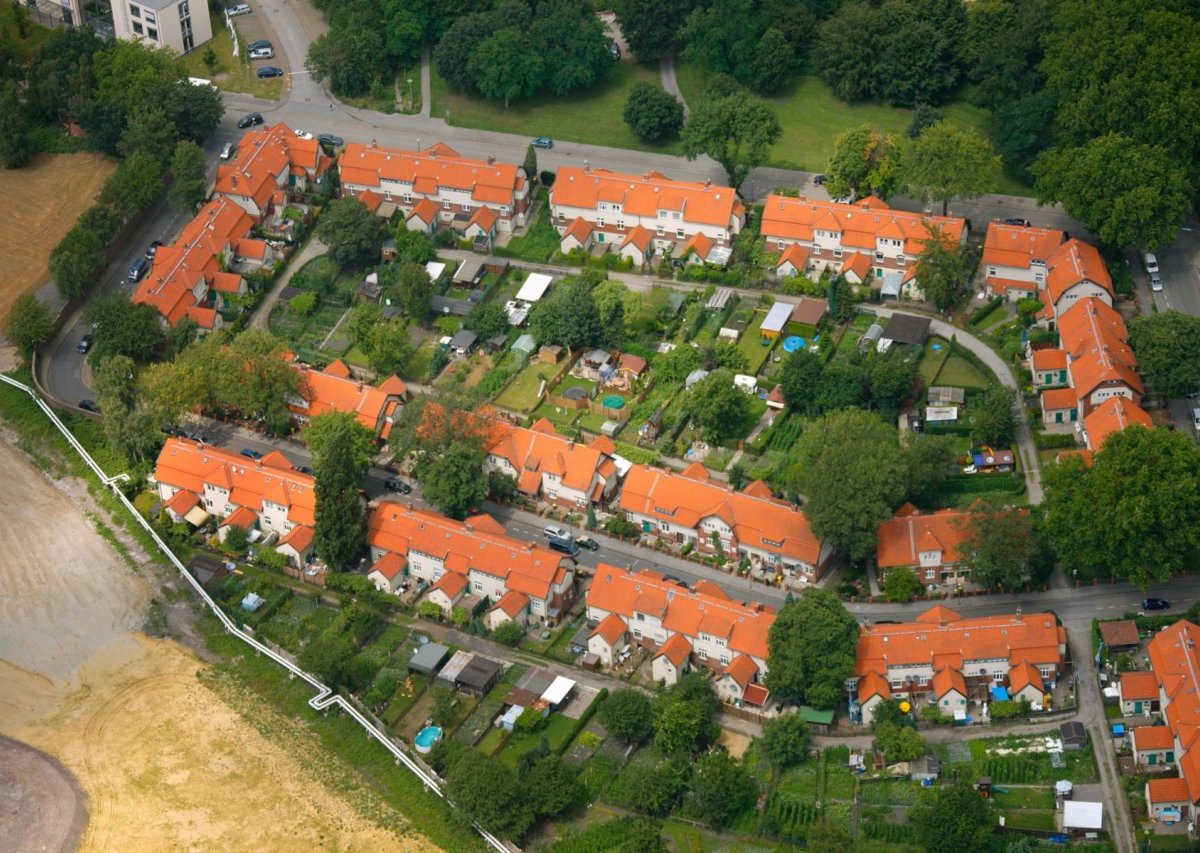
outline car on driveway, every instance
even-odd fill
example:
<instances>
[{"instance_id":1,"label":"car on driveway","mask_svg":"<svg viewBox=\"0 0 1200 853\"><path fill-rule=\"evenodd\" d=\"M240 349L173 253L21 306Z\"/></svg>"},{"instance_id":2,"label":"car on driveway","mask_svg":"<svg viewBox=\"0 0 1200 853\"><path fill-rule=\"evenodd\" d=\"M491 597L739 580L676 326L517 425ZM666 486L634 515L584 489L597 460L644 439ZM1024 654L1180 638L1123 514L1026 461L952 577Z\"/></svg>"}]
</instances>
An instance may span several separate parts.
<instances>
[{"instance_id":1,"label":"car on driveway","mask_svg":"<svg viewBox=\"0 0 1200 853\"><path fill-rule=\"evenodd\" d=\"M600 547L599 543L591 537L580 537L576 539L576 543L581 547L591 551L598 551Z\"/></svg>"},{"instance_id":2,"label":"car on driveway","mask_svg":"<svg viewBox=\"0 0 1200 853\"><path fill-rule=\"evenodd\" d=\"M78 407L85 411L97 414L101 414L101 409L93 400L87 399L83 399L79 401Z\"/></svg>"},{"instance_id":3,"label":"car on driveway","mask_svg":"<svg viewBox=\"0 0 1200 853\"><path fill-rule=\"evenodd\" d=\"M1151 597L1142 599L1142 612L1166 610L1170 608L1170 602L1164 599Z\"/></svg>"},{"instance_id":4,"label":"car on driveway","mask_svg":"<svg viewBox=\"0 0 1200 853\"><path fill-rule=\"evenodd\" d=\"M410 494L412 491L412 487L400 478L392 477L384 480L384 486L385 490L402 494Z\"/></svg>"},{"instance_id":5,"label":"car on driveway","mask_svg":"<svg viewBox=\"0 0 1200 853\"><path fill-rule=\"evenodd\" d=\"M273 66L265 66L257 69L257 77L261 79L284 77L284 73L283 69Z\"/></svg>"},{"instance_id":6,"label":"car on driveway","mask_svg":"<svg viewBox=\"0 0 1200 853\"><path fill-rule=\"evenodd\" d=\"M83 336L77 345L77 353L81 354L85 354L89 352L93 344L94 339L92 333L88 333L83 335Z\"/></svg>"},{"instance_id":7,"label":"car on driveway","mask_svg":"<svg viewBox=\"0 0 1200 853\"><path fill-rule=\"evenodd\" d=\"M259 113L255 112L242 117L238 121L236 126L240 129L245 129L256 125L260 125L264 123L263 116Z\"/></svg>"},{"instance_id":8,"label":"car on driveway","mask_svg":"<svg viewBox=\"0 0 1200 853\"><path fill-rule=\"evenodd\" d=\"M534 148L545 149L552 149L554 144L552 139L547 136L541 136L532 140L531 144Z\"/></svg>"},{"instance_id":9,"label":"car on driveway","mask_svg":"<svg viewBox=\"0 0 1200 853\"><path fill-rule=\"evenodd\" d=\"M250 13L253 11L251 6L247 4L239 4L227 9L227 14L231 16L236 16Z\"/></svg>"},{"instance_id":10,"label":"car on driveway","mask_svg":"<svg viewBox=\"0 0 1200 853\"><path fill-rule=\"evenodd\" d=\"M255 449L249 448L242 448L240 454L250 459L257 461L263 459L263 454Z\"/></svg>"},{"instance_id":11,"label":"car on driveway","mask_svg":"<svg viewBox=\"0 0 1200 853\"><path fill-rule=\"evenodd\" d=\"M818 174L813 177L813 181L814 185L818 186L822 186L825 184L827 177L825 174Z\"/></svg>"},{"instance_id":12,"label":"car on driveway","mask_svg":"<svg viewBox=\"0 0 1200 853\"><path fill-rule=\"evenodd\" d=\"M295 465L294 467L296 472L307 475L312 475L315 473L311 467L304 465Z\"/></svg>"},{"instance_id":13,"label":"car on driveway","mask_svg":"<svg viewBox=\"0 0 1200 853\"><path fill-rule=\"evenodd\" d=\"M252 60L269 59L273 58L273 49L270 47L249 50L249 58Z\"/></svg>"}]
</instances>

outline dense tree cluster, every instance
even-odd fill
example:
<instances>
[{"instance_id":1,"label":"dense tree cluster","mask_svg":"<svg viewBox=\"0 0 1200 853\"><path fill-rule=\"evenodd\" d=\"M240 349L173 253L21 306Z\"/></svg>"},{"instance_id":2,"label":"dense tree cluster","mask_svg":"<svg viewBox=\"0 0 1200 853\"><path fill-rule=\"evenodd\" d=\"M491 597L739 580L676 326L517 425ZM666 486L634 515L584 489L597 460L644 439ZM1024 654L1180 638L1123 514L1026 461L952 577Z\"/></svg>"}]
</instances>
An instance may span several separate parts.
<instances>
[{"instance_id":1,"label":"dense tree cluster","mask_svg":"<svg viewBox=\"0 0 1200 853\"><path fill-rule=\"evenodd\" d=\"M1155 392L1171 398L1177 398L1200 390L1200 318L1173 310L1160 313L1136 316L1129 321L1130 341L1137 356L1139 367Z\"/></svg>"},{"instance_id":2,"label":"dense tree cluster","mask_svg":"<svg viewBox=\"0 0 1200 853\"><path fill-rule=\"evenodd\" d=\"M909 354L896 350L880 353L873 350L863 355L855 353L850 358L828 361L820 355L807 350L799 350L787 357L779 374L779 383L790 410L814 418L838 409L869 406L878 409L886 420L894 419L902 402L911 396L917 376L917 360Z\"/></svg>"},{"instance_id":3,"label":"dense tree cluster","mask_svg":"<svg viewBox=\"0 0 1200 853\"><path fill-rule=\"evenodd\" d=\"M691 160L704 153L718 162L725 170L731 186L739 187L753 169L765 162L768 151L779 139L783 132L774 108L763 100L753 96L730 77L718 75L706 90L699 103L694 105L682 135L685 154Z\"/></svg>"},{"instance_id":4,"label":"dense tree cluster","mask_svg":"<svg viewBox=\"0 0 1200 853\"><path fill-rule=\"evenodd\" d=\"M316 496L314 541L317 554L327 565L336 570L348 567L365 547L366 533L363 518L363 502L358 491L370 459L362 456L360 431L364 429L351 413L330 413L318 427L318 433L310 433L308 437L312 449Z\"/></svg>"},{"instance_id":5,"label":"dense tree cluster","mask_svg":"<svg viewBox=\"0 0 1200 853\"><path fill-rule=\"evenodd\" d=\"M546 91L559 96L595 85L613 72L614 64L602 24L587 0L546 0L532 5L524 0L507 0L489 10L464 13L449 26L434 51L433 57L439 73L458 90L476 92L491 100L501 100L505 104Z\"/></svg>"},{"instance_id":6,"label":"dense tree cluster","mask_svg":"<svg viewBox=\"0 0 1200 853\"><path fill-rule=\"evenodd\" d=\"M817 708L836 708L843 695L845 682L854 672L855 649L860 629L857 619L849 613L832 591L810 587L798 598L791 599L781 608L768 634L769 661L766 683L775 698L811 705Z\"/></svg>"}]
</instances>

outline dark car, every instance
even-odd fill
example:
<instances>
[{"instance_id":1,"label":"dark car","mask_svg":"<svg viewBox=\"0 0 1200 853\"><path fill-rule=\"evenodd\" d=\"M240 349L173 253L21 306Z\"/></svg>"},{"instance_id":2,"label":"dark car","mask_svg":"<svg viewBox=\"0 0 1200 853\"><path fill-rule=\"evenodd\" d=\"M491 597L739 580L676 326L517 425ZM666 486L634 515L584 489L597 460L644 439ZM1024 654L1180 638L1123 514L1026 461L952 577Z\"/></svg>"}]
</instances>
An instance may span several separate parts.
<instances>
[{"instance_id":1,"label":"dark car","mask_svg":"<svg viewBox=\"0 0 1200 853\"><path fill-rule=\"evenodd\" d=\"M257 77L261 79L284 77L284 72L282 68L271 66L266 66L258 69L257 72Z\"/></svg>"},{"instance_id":2,"label":"dark car","mask_svg":"<svg viewBox=\"0 0 1200 853\"><path fill-rule=\"evenodd\" d=\"M93 344L93 335L88 333L83 335L83 336L77 345L77 353L81 354L85 354L89 352Z\"/></svg>"},{"instance_id":3,"label":"dark car","mask_svg":"<svg viewBox=\"0 0 1200 853\"><path fill-rule=\"evenodd\" d=\"M580 548L573 540L556 537L549 537L548 544L551 549L564 553L572 557L577 556L580 552Z\"/></svg>"},{"instance_id":4,"label":"dark car","mask_svg":"<svg viewBox=\"0 0 1200 853\"><path fill-rule=\"evenodd\" d=\"M552 139L547 136L541 136L532 140L531 144L534 148L545 149L552 149L554 144Z\"/></svg>"},{"instance_id":5,"label":"dark car","mask_svg":"<svg viewBox=\"0 0 1200 853\"><path fill-rule=\"evenodd\" d=\"M575 540L578 545L583 548L592 551L598 551L600 547L599 543L595 540L589 537L580 537Z\"/></svg>"},{"instance_id":6,"label":"dark car","mask_svg":"<svg viewBox=\"0 0 1200 853\"><path fill-rule=\"evenodd\" d=\"M334 134L323 133L318 135L318 140L321 144L336 148L342 148L345 144L345 140L341 137Z\"/></svg>"},{"instance_id":7,"label":"dark car","mask_svg":"<svg viewBox=\"0 0 1200 853\"><path fill-rule=\"evenodd\" d=\"M209 443L206 435L199 432L195 432L187 434L188 438L194 441L205 444Z\"/></svg>"},{"instance_id":8,"label":"dark car","mask_svg":"<svg viewBox=\"0 0 1200 853\"><path fill-rule=\"evenodd\" d=\"M814 185L821 186L825 185L826 179L826 174L818 174L814 176L813 181Z\"/></svg>"},{"instance_id":9,"label":"dark car","mask_svg":"<svg viewBox=\"0 0 1200 853\"><path fill-rule=\"evenodd\" d=\"M308 466L302 465L295 465L295 471L299 473L312 476L314 472L312 468Z\"/></svg>"},{"instance_id":10,"label":"dark car","mask_svg":"<svg viewBox=\"0 0 1200 853\"><path fill-rule=\"evenodd\" d=\"M240 452L240 454L250 459L257 461L263 459L263 454L260 452L251 448L243 448Z\"/></svg>"},{"instance_id":11,"label":"dark car","mask_svg":"<svg viewBox=\"0 0 1200 853\"><path fill-rule=\"evenodd\" d=\"M1145 598L1142 602L1142 611L1153 611L1166 610L1170 608L1170 604L1167 600L1160 598Z\"/></svg>"},{"instance_id":12,"label":"dark car","mask_svg":"<svg viewBox=\"0 0 1200 853\"><path fill-rule=\"evenodd\" d=\"M255 112L242 117L237 122L238 129L245 129L256 125L260 125L264 123L263 116L259 113Z\"/></svg>"},{"instance_id":13,"label":"dark car","mask_svg":"<svg viewBox=\"0 0 1200 853\"><path fill-rule=\"evenodd\" d=\"M88 399L83 399L79 401L78 407L83 410L91 413L100 414L101 410L95 401Z\"/></svg>"},{"instance_id":14,"label":"dark car","mask_svg":"<svg viewBox=\"0 0 1200 853\"><path fill-rule=\"evenodd\" d=\"M1004 220L1006 224L1011 225L1025 227L1030 227L1030 221L1022 218L1008 218Z\"/></svg>"},{"instance_id":15,"label":"dark car","mask_svg":"<svg viewBox=\"0 0 1200 853\"><path fill-rule=\"evenodd\" d=\"M410 494L412 490L411 486L403 480L392 476L384 481L384 487L387 491L396 492L403 494Z\"/></svg>"},{"instance_id":16,"label":"dark car","mask_svg":"<svg viewBox=\"0 0 1200 853\"><path fill-rule=\"evenodd\" d=\"M146 274L149 270L150 266L148 261L144 258L138 258L131 266L127 278L129 282L134 283L139 282Z\"/></svg>"},{"instance_id":17,"label":"dark car","mask_svg":"<svg viewBox=\"0 0 1200 853\"><path fill-rule=\"evenodd\" d=\"M144 257L149 261L153 260L159 247L163 245L162 241L154 240L150 244L145 253Z\"/></svg>"}]
</instances>

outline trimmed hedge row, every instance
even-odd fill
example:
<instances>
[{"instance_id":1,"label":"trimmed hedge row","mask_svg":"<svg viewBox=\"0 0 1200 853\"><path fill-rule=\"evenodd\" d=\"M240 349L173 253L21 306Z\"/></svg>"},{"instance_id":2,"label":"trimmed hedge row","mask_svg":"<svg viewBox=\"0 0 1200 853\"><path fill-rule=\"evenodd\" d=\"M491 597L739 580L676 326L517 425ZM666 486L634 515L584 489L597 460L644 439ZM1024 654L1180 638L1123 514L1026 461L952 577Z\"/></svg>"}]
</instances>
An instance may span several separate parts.
<instances>
[{"instance_id":1,"label":"trimmed hedge row","mask_svg":"<svg viewBox=\"0 0 1200 853\"><path fill-rule=\"evenodd\" d=\"M969 318L969 325L976 325L980 323L988 317L1003 304L1003 297L997 296L992 299L974 311Z\"/></svg>"}]
</instances>

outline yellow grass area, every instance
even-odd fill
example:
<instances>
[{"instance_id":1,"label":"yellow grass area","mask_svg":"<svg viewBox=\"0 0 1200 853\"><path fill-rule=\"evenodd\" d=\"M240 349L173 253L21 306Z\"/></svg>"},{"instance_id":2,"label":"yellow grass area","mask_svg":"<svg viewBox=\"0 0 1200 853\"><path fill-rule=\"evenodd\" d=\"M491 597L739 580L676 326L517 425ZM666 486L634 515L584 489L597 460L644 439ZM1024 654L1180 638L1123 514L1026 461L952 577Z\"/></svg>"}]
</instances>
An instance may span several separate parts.
<instances>
[{"instance_id":1,"label":"yellow grass area","mask_svg":"<svg viewBox=\"0 0 1200 853\"><path fill-rule=\"evenodd\" d=\"M0 317L4 316L18 296L38 289L49 280L48 260L50 252L73 225L81 212L92 204L103 183L116 168L117 161L99 154L86 152L69 154L42 154L24 168L15 170L0 170L0 246L4 247L4 263L0 265Z\"/></svg>"}]
</instances>

